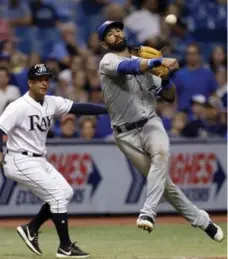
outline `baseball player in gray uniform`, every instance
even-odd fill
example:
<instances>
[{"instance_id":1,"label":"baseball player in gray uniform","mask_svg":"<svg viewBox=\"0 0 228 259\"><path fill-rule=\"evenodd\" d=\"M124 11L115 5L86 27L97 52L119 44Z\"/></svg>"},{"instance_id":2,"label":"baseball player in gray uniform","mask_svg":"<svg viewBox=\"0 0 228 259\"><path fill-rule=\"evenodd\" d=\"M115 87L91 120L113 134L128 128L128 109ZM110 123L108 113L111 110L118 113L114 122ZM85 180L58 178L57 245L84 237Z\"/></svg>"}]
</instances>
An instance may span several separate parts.
<instances>
[{"instance_id":1,"label":"baseball player in gray uniform","mask_svg":"<svg viewBox=\"0 0 228 259\"><path fill-rule=\"evenodd\" d=\"M46 140L48 131L52 125L54 115L59 115L70 113L77 115L95 115L107 113L107 109L103 106L95 105L87 103L74 103L70 100L61 97L49 96L46 95L49 85L49 78L52 76L50 70L43 64L38 64L29 69L28 76L29 91L25 95L10 103L0 117L0 165L2 164L6 176L27 187L44 202L44 203L38 214L27 224L18 227L17 232L29 248L37 255L41 255L42 253L38 243L38 231L42 224L50 218L54 223L60 240L60 244L56 256L60 258L85 258L90 257L88 253L84 252L77 246L71 242L68 231L68 224L67 207L73 195L73 190L62 175L46 160ZM8 135L7 147L7 151L3 159L3 152L2 145L3 134Z\"/></svg>"},{"instance_id":2,"label":"baseball player in gray uniform","mask_svg":"<svg viewBox=\"0 0 228 259\"><path fill-rule=\"evenodd\" d=\"M130 54L127 47L127 40L123 32L124 25L120 22L106 21L98 28L98 32L102 47L107 51L100 63L99 72L103 93L104 100L109 113L116 143L119 148L138 170L147 176L147 196L136 223L138 227L148 231L149 233L153 230L157 211L158 205L163 195L181 215L183 215L193 226L198 227L205 231L209 237L218 242L222 241L224 237L222 229L212 222L207 212L201 210L191 203L179 188L174 184L169 176L169 168L170 146L169 139L164 128L161 120L156 114L156 97L159 96L166 102L173 102L175 99L175 86L171 83L169 79L163 80L159 77L152 75L149 71L157 66L164 65L172 71L178 69L178 64L176 60L167 58L145 59L135 57Z\"/></svg>"}]
</instances>

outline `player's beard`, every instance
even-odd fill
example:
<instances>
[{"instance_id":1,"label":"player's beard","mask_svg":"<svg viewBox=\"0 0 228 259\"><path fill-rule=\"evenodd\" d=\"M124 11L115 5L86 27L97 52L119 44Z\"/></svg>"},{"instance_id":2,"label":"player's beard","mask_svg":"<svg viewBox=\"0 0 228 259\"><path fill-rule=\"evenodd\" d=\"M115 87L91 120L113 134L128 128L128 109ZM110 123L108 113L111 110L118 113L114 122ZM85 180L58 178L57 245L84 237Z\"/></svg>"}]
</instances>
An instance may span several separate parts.
<instances>
[{"instance_id":1,"label":"player's beard","mask_svg":"<svg viewBox=\"0 0 228 259\"><path fill-rule=\"evenodd\" d=\"M127 47L127 39L124 37L122 41L117 43L105 43L107 44L109 49L112 51L122 51L126 49Z\"/></svg>"}]
</instances>

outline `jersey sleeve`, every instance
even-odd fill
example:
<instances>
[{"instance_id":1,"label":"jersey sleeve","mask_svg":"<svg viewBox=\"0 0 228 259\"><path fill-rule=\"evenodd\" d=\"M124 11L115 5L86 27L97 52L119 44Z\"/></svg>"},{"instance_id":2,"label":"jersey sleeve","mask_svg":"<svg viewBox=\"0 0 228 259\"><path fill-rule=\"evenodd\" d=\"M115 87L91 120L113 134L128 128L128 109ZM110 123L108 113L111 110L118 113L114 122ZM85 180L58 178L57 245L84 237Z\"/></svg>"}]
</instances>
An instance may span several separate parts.
<instances>
[{"instance_id":1,"label":"jersey sleeve","mask_svg":"<svg viewBox=\"0 0 228 259\"><path fill-rule=\"evenodd\" d=\"M114 76L118 74L117 70L118 66L122 60L115 54L111 53L107 53L103 58L100 63L100 67L99 70L100 74L111 75L109 76Z\"/></svg>"},{"instance_id":2,"label":"jersey sleeve","mask_svg":"<svg viewBox=\"0 0 228 259\"><path fill-rule=\"evenodd\" d=\"M17 113L18 109L12 104L14 103L10 103L3 112L0 117L0 129L2 129L8 136L8 134L16 125L19 120L18 111Z\"/></svg>"},{"instance_id":3,"label":"jersey sleeve","mask_svg":"<svg viewBox=\"0 0 228 259\"><path fill-rule=\"evenodd\" d=\"M55 99L55 105L56 103L55 110L55 115L61 115L65 114L69 112L73 104L73 100L72 102L71 100L60 97L54 97Z\"/></svg>"}]
</instances>

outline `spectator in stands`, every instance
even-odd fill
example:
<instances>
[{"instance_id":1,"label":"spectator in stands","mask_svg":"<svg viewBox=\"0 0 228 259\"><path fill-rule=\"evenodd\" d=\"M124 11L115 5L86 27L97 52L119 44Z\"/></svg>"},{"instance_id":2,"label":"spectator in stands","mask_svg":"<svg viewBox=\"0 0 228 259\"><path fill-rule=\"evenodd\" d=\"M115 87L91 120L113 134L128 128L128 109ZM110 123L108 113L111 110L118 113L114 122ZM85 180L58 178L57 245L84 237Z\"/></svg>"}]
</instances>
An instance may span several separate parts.
<instances>
[{"instance_id":1,"label":"spectator in stands","mask_svg":"<svg viewBox=\"0 0 228 259\"><path fill-rule=\"evenodd\" d=\"M100 42L98 36L99 35L95 32L91 34L89 38L87 46L88 48L95 57L100 58L101 52Z\"/></svg>"},{"instance_id":2,"label":"spectator in stands","mask_svg":"<svg viewBox=\"0 0 228 259\"><path fill-rule=\"evenodd\" d=\"M227 68L227 56L225 51L223 47L221 46L216 46L213 50L211 56L209 60L209 63L210 67L213 71L215 73L218 68L222 66L225 68Z\"/></svg>"},{"instance_id":3,"label":"spectator in stands","mask_svg":"<svg viewBox=\"0 0 228 259\"><path fill-rule=\"evenodd\" d=\"M15 41L11 40L6 40L1 43L0 48L1 53L7 57L5 61L5 65L4 66L8 69L10 78L10 80L9 84L12 85L17 85L22 95L28 90L27 77L28 68L27 70L28 60L28 56L23 53L17 50L16 43Z\"/></svg>"},{"instance_id":4,"label":"spectator in stands","mask_svg":"<svg viewBox=\"0 0 228 259\"><path fill-rule=\"evenodd\" d=\"M57 85L57 82L58 76L60 72L60 68L58 63L56 59L50 56L51 57L47 57L43 59L43 63L45 63L49 69L50 69L53 76L50 80L50 86L49 84L48 94L55 94L56 89Z\"/></svg>"},{"instance_id":5,"label":"spectator in stands","mask_svg":"<svg viewBox=\"0 0 228 259\"><path fill-rule=\"evenodd\" d=\"M9 40L5 40L1 41L0 46L0 53L3 55L8 56L12 56L16 51L17 53L16 47L16 43L11 40L7 39Z\"/></svg>"},{"instance_id":6,"label":"spectator in stands","mask_svg":"<svg viewBox=\"0 0 228 259\"><path fill-rule=\"evenodd\" d=\"M79 135L81 139L86 140L91 140L95 138L95 134L96 124L97 122L96 117L92 116L82 116L79 120Z\"/></svg>"},{"instance_id":7,"label":"spectator in stands","mask_svg":"<svg viewBox=\"0 0 228 259\"><path fill-rule=\"evenodd\" d=\"M42 0L34 0L30 1L30 6L32 14L32 25L37 27L45 29L46 28L54 28L59 24L58 15L56 10L54 6L48 3L46 3Z\"/></svg>"},{"instance_id":8,"label":"spectator in stands","mask_svg":"<svg viewBox=\"0 0 228 259\"><path fill-rule=\"evenodd\" d=\"M78 135L76 127L76 119L74 115L72 114L65 114L67 115L63 115L60 122L61 123L60 130L60 137L65 138L73 138L78 137Z\"/></svg>"},{"instance_id":9,"label":"spectator in stands","mask_svg":"<svg viewBox=\"0 0 228 259\"><path fill-rule=\"evenodd\" d=\"M58 31L56 27L60 24L59 21L58 15L54 5L43 0L33 0L30 2L30 6L32 14L33 36L34 39L32 49L40 54L40 55L44 53L44 55L48 54L54 43L56 41L60 38L59 37Z\"/></svg>"},{"instance_id":10,"label":"spectator in stands","mask_svg":"<svg viewBox=\"0 0 228 259\"><path fill-rule=\"evenodd\" d=\"M167 7L169 2L172 2L168 0L159 0L157 3L157 12L161 14L163 14L165 11ZM134 7L135 8L140 9L142 1L140 0L127 0L126 7L129 8L130 6L130 5Z\"/></svg>"},{"instance_id":11,"label":"spectator in stands","mask_svg":"<svg viewBox=\"0 0 228 259\"><path fill-rule=\"evenodd\" d=\"M73 23L65 23L60 26L60 31L62 39L61 41L57 42L54 46L52 51L51 56L55 57L62 66L64 68L68 68L70 64L70 59L71 57L80 55L80 48L76 42L77 42L76 33L76 25Z\"/></svg>"},{"instance_id":12,"label":"spectator in stands","mask_svg":"<svg viewBox=\"0 0 228 259\"><path fill-rule=\"evenodd\" d=\"M9 74L9 84L12 85L18 85L15 75L12 73L11 72L11 60L9 55L1 54L0 52L0 67L2 67L6 68Z\"/></svg>"},{"instance_id":13,"label":"spectator in stands","mask_svg":"<svg viewBox=\"0 0 228 259\"><path fill-rule=\"evenodd\" d=\"M29 55L28 62L28 67L31 67L37 64L40 64L41 62L41 58L39 54L35 52L33 52Z\"/></svg>"},{"instance_id":14,"label":"spectator in stands","mask_svg":"<svg viewBox=\"0 0 228 259\"><path fill-rule=\"evenodd\" d=\"M169 133L171 137L180 137L182 136L182 132L185 127L186 124L188 119L187 114L183 112L179 112L175 114L172 121L172 125L171 129Z\"/></svg>"},{"instance_id":15,"label":"spectator in stands","mask_svg":"<svg viewBox=\"0 0 228 259\"><path fill-rule=\"evenodd\" d=\"M86 75L85 71L81 70L74 74L73 79L72 92L71 90L70 97L71 97L70 99L77 102L88 102L88 94L85 90L87 82L86 81Z\"/></svg>"},{"instance_id":16,"label":"spectator in stands","mask_svg":"<svg viewBox=\"0 0 228 259\"><path fill-rule=\"evenodd\" d=\"M166 103L161 100L158 99L157 103L157 107L156 111L157 113L161 118L163 122L163 124L166 130L169 131L171 128L172 124L172 120L174 115L176 111L176 106L174 104Z\"/></svg>"},{"instance_id":17,"label":"spectator in stands","mask_svg":"<svg viewBox=\"0 0 228 259\"><path fill-rule=\"evenodd\" d=\"M210 69L204 67L201 60L200 49L197 44L193 43L188 46L186 52L186 66L178 71L176 73L173 78L173 81L176 86L177 97L178 101L178 110L181 111L185 110L186 112L190 113L191 99L194 95L201 94L208 98L216 92L218 86L215 77L213 73Z\"/></svg>"},{"instance_id":18,"label":"spectator in stands","mask_svg":"<svg viewBox=\"0 0 228 259\"><path fill-rule=\"evenodd\" d=\"M206 101L206 100L205 96L201 95L196 95L192 97L191 102L191 115L190 119L193 120L203 119L204 112Z\"/></svg>"},{"instance_id":19,"label":"spectator in stands","mask_svg":"<svg viewBox=\"0 0 228 259\"><path fill-rule=\"evenodd\" d=\"M89 101L93 103L99 104L103 104L104 103L102 94L101 89L91 89L89 92Z\"/></svg>"},{"instance_id":20,"label":"spectator in stands","mask_svg":"<svg viewBox=\"0 0 228 259\"><path fill-rule=\"evenodd\" d=\"M2 18L3 16L0 12L0 41L7 40L9 40L12 36L12 32L10 27L6 19Z\"/></svg>"},{"instance_id":21,"label":"spectator in stands","mask_svg":"<svg viewBox=\"0 0 228 259\"><path fill-rule=\"evenodd\" d=\"M70 67L61 71L59 75L59 78L64 78L71 86L73 82L73 78L76 73L84 68L84 59L80 56L73 56L70 60Z\"/></svg>"},{"instance_id":22,"label":"spectator in stands","mask_svg":"<svg viewBox=\"0 0 228 259\"><path fill-rule=\"evenodd\" d=\"M105 20L119 21L123 22L126 15L125 10L122 6L114 3L111 3L105 7L104 10L104 16Z\"/></svg>"},{"instance_id":23,"label":"spectator in stands","mask_svg":"<svg viewBox=\"0 0 228 259\"><path fill-rule=\"evenodd\" d=\"M160 23L161 23L159 14L157 14L158 8L158 0L142 0L141 2L140 0L141 8L141 9L130 14L125 20L125 25L127 30L131 31L132 35L135 35L139 43L143 43L146 41L156 37L160 35L161 31Z\"/></svg>"},{"instance_id":24,"label":"spectator in stands","mask_svg":"<svg viewBox=\"0 0 228 259\"><path fill-rule=\"evenodd\" d=\"M18 76L16 75L23 73L27 73L27 69L28 57L25 55L21 53L18 53L11 56L11 70L13 74L14 74L16 78Z\"/></svg>"},{"instance_id":25,"label":"spectator in stands","mask_svg":"<svg viewBox=\"0 0 228 259\"><path fill-rule=\"evenodd\" d=\"M218 136L225 137L225 135L227 131L227 127L225 122L221 116L221 107L222 109L221 102L215 97L210 97L206 104L205 103L202 119L197 119L190 122L189 122L183 130L183 136L190 137L209 137Z\"/></svg>"},{"instance_id":26,"label":"spectator in stands","mask_svg":"<svg viewBox=\"0 0 228 259\"><path fill-rule=\"evenodd\" d=\"M31 11L29 6L27 2L26 1L14 0L9 0L6 6L5 15L5 16L8 20L9 25L14 28L17 27L26 26L31 25L32 18L31 15Z\"/></svg>"},{"instance_id":27,"label":"spectator in stands","mask_svg":"<svg viewBox=\"0 0 228 259\"><path fill-rule=\"evenodd\" d=\"M100 80L98 74L98 64L93 56L90 56L87 60L85 69L86 69L87 76L88 78L88 90L96 89L100 90L101 88Z\"/></svg>"},{"instance_id":28,"label":"spectator in stands","mask_svg":"<svg viewBox=\"0 0 228 259\"><path fill-rule=\"evenodd\" d=\"M56 96L60 96L64 98L69 98L71 99L70 95L71 93L71 85L68 80L63 77L59 75L57 82L56 88L55 90L55 94Z\"/></svg>"},{"instance_id":29,"label":"spectator in stands","mask_svg":"<svg viewBox=\"0 0 228 259\"><path fill-rule=\"evenodd\" d=\"M110 0L92 0L94 1L88 0L85 0L81 1L81 16L82 14L81 22L84 29L84 36L85 42L88 42L89 37L92 33L96 31L98 26L101 24L104 19L102 13L103 8L111 2Z\"/></svg>"},{"instance_id":30,"label":"spectator in stands","mask_svg":"<svg viewBox=\"0 0 228 259\"><path fill-rule=\"evenodd\" d=\"M8 70L4 67L0 67L0 115L9 103L15 100L20 97L20 93L17 87L13 85L9 85L9 75Z\"/></svg>"},{"instance_id":31,"label":"spectator in stands","mask_svg":"<svg viewBox=\"0 0 228 259\"><path fill-rule=\"evenodd\" d=\"M228 108L227 107L227 70L223 67L218 67L216 71L216 78L219 86L216 92L216 94L220 99L222 102L224 109Z\"/></svg>"},{"instance_id":32,"label":"spectator in stands","mask_svg":"<svg viewBox=\"0 0 228 259\"><path fill-rule=\"evenodd\" d=\"M21 52L17 50L16 46L16 42L12 40L5 40L0 43L0 52L2 55L9 56L10 58L10 62L12 66L12 61L14 64L16 60L19 60L24 63L25 59L27 62L27 56ZM19 63L18 65L20 65ZM23 66L24 68L24 65Z\"/></svg>"}]
</instances>

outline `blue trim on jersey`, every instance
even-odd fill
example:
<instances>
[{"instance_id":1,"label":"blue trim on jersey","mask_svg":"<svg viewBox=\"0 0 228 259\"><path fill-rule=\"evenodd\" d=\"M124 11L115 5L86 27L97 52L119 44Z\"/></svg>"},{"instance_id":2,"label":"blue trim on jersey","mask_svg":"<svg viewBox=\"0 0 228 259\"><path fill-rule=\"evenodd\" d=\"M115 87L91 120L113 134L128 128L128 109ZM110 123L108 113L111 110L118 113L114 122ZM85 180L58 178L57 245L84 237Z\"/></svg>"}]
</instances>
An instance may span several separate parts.
<instances>
[{"instance_id":1,"label":"blue trim on jersey","mask_svg":"<svg viewBox=\"0 0 228 259\"><path fill-rule=\"evenodd\" d=\"M120 62L117 68L117 72L124 74L138 74L142 73L140 71L140 60L138 57L137 59L123 60Z\"/></svg>"},{"instance_id":2,"label":"blue trim on jersey","mask_svg":"<svg viewBox=\"0 0 228 259\"><path fill-rule=\"evenodd\" d=\"M103 105L99 105L88 103L73 103L73 104L71 108L68 113L71 113L77 115L92 115L107 114L108 112L105 106Z\"/></svg>"}]
</instances>

